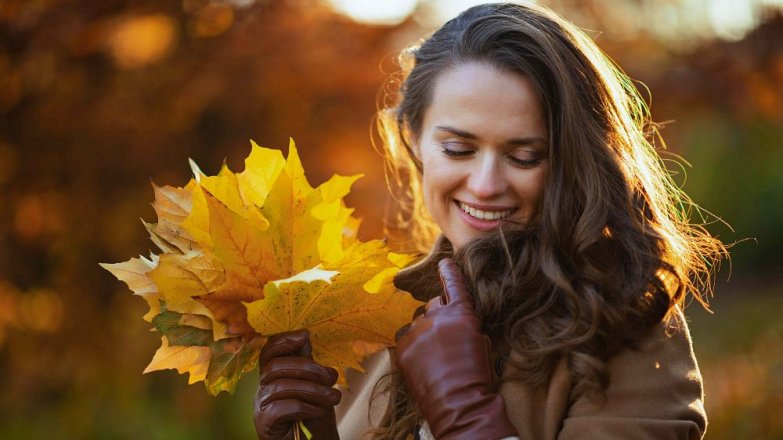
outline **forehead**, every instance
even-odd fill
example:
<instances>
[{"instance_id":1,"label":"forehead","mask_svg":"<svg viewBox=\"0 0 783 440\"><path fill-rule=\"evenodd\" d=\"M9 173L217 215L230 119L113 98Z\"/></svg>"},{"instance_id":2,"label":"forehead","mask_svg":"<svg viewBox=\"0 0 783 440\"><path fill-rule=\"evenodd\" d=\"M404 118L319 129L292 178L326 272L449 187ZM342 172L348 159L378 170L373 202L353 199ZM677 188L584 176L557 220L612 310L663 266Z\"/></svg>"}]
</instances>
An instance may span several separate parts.
<instances>
[{"instance_id":1,"label":"forehead","mask_svg":"<svg viewBox=\"0 0 783 440\"><path fill-rule=\"evenodd\" d=\"M448 124L467 131L501 136L544 135L545 129L540 100L532 82L526 77L520 74L501 70L484 63L472 62L453 67L440 74L435 81L431 101L424 118L424 129L426 130L434 125Z\"/></svg>"}]
</instances>

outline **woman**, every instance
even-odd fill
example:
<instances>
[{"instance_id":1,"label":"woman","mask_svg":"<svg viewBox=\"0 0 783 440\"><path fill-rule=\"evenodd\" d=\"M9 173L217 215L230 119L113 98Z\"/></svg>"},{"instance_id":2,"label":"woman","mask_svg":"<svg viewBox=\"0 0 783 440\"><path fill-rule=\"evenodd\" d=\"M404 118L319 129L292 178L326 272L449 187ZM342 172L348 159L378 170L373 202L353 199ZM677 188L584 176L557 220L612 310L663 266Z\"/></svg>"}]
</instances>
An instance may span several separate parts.
<instances>
[{"instance_id":1,"label":"woman","mask_svg":"<svg viewBox=\"0 0 783 440\"><path fill-rule=\"evenodd\" d=\"M726 251L721 243L687 220L688 199L672 182L646 135L651 127L645 105L630 82L581 31L546 9L532 6L492 4L470 8L401 56L404 79L396 105L379 112L380 127L396 181L409 190L409 224L420 246L430 246L438 230L441 234L427 259L400 273L394 283L427 302L426 311L402 332L395 348L369 359L367 375L349 376L350 393L333 389L337 373L310 360L307 332L295 332L271 337L261 354L261 379L254 418L260 439L292 438L292 421L303 420L316 438L424 438L450 439L703 438L706 427L701 380L680 306L687 296L709 288L710 269Z\"/></svg>"}]
</instances>

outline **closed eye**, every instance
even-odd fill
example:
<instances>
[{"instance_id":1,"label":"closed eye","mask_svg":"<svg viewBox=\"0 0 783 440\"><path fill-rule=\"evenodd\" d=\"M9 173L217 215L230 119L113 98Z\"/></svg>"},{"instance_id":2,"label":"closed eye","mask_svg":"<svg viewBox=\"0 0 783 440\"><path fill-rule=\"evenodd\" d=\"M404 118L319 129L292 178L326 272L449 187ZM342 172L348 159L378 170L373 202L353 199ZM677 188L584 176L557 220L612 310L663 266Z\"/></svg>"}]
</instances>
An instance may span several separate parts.
<instances>
[{"instance_id":1,"label":"closed eye","mask_svg":"<svg viewBox=\"0 0 783 440\"><path fill-rule=\"evenodd\" d=\"M526 149L528 148L518 148L508 154L508 160L515 166L523 168L529 168L537 166L541 162L543 155L541 151Z\"/></svg>"},{"instance_id":2,"label":"closed eye","mask_svg":"<svg viewBox=\"0 0 783 440\"><path fill-rule=\"evenodd\" d=\"M537 166L541 162L541 158L536 157L534 158L521 158L513 156L509 156L509 161L514 165L523 168L531 168Z\"/></svg>"},{"instance_id":3,"label":"closed eye","mask_svg":"<svg viewBox=\"0 0 783 440\"><path fill-rule=\"evenodd\" d=\"M461 143L455 142L448 142L444 143L441 143L441 150L444 155L448 157L465 157L471 155L474 151Z\"/></svg>"}]
</instances>

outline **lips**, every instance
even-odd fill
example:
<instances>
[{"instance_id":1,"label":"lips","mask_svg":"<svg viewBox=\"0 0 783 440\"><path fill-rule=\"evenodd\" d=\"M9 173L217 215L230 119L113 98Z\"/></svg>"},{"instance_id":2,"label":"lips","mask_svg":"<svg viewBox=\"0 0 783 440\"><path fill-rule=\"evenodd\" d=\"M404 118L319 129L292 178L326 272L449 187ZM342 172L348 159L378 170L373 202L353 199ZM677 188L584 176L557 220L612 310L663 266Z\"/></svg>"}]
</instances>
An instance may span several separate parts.
<instances>
[{"instance_id":1,"label":"lips","mask_svg":"<svg viewBox=\"0 0 783 440\"><path fill-rule=\"evenodd\" d=\"M459 207L463 212L476 219L484 221L496 221L507 217L517 209L515 208L493 207L483 206L479 207L459 201L456 201Z\"/></svg>"}]
</instances>

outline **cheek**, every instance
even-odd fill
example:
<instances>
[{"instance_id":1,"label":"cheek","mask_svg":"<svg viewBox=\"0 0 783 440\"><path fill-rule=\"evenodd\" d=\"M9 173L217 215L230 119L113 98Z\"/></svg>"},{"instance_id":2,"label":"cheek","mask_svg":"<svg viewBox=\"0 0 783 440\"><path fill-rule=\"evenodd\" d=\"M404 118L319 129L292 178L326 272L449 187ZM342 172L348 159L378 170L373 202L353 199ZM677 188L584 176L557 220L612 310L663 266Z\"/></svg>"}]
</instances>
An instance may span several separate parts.
<instances>
[{"instance_id":1,"label":"cheek","mask_svg":"<svg viewBox=\"0 0 783 440\"><path fill-rule=\"evenodd\" d=\"M535 174L528 175L516 182L514 186L518 197L523 200L530 210L536 210L543 198L545 184L546 170L535 171Z\"/></svg>"},{"instance_id":2,"label":"cheek","mask_svg":"<svg viewBox=\"0 0 783 440\"><path fill-rule=\"evenodd\" d=\"M443 201L448 199L448 195L455 185L455 171L447 166L441 158L429 156L425 153L422 162L423 173L422 174L422 189L425 203L431 214L435 216L439 214L438 210L443 210Z\"/></svg>"}]
</instances>

